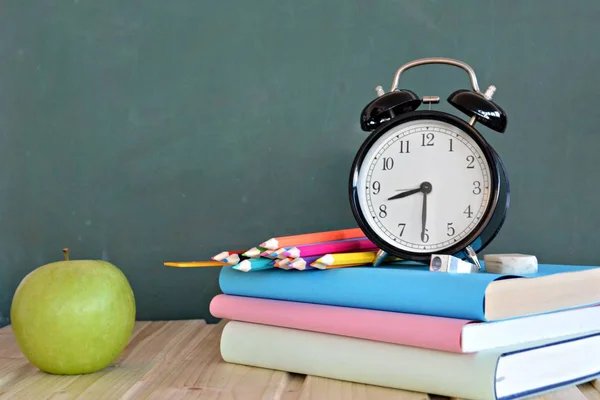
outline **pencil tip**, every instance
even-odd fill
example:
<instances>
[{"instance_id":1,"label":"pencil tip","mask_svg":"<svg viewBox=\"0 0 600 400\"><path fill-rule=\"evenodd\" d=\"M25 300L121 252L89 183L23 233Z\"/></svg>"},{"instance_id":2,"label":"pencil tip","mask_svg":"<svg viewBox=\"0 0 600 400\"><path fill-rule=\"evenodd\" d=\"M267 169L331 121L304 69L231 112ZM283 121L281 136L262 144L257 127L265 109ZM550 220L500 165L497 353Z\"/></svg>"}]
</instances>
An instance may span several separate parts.
<instances>
[{"instance_id":1,"label":"pencil tip","mask_svg":"<svg viewBox=\"0 0 600 400\"><path fill-rule=\"evenodd\" d=\"M260 246L270 250L276 250L278 247L278 242L276 239L272 238L262 243Z\"/></svg>"},{"instance_id":2,"label":"pencil tip","mask_svg":"<svg viewBox=\"0 0 600 400\"><path fill-rule=\"evenodd\" d=\"M248 260L244 260L231 268L244 272L248 272L251 268L251 264Z\"/></svg>"},{"instance_id":3,"label":"pencil tip","mask_svg":"<svg viewBox=\"0 0 600 400\"><path fill-rule=\"evenodd\" d=\"M216 255L211 258L216 261L220 261L229 256L229 253L226 251L222 252L221 252Z\"/></svg>"}]
</instances>

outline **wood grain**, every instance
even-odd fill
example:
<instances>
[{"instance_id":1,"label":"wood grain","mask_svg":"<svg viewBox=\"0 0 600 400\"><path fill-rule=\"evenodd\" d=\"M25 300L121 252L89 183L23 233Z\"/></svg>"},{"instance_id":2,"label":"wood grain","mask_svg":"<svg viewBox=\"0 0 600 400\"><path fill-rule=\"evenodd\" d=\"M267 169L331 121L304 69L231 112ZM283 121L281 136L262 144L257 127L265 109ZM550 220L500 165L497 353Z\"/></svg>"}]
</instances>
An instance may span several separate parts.
<instances>
[{"instance_id":1,"label":"wood grain","mask_svg":"<svg viewBox=\"0 0 600 400\"><path fill-rule=\"evenodd\" d=\"M138 322L129 344L118 359L109 367L97 373L79 376L56 376L41 372L25 359L15 342L10 326L0 329L0 399L46 399L59 400L82 399L139 399L184 400L192 399L215 400L432 400L450 400L445 397L323 378L226 363L220 357L219 341L224 322L211 326L200 320ZM600 400L599 380L574 387L533 398L539 400Z\"/></svg>"}]
</instances>

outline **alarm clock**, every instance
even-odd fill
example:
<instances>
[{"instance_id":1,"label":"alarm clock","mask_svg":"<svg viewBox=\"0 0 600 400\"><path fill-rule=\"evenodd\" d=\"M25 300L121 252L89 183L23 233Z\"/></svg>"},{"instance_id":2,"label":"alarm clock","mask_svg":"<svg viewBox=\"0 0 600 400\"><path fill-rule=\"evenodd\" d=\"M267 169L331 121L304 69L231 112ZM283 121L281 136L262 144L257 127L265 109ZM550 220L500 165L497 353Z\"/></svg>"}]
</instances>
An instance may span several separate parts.
<instances>
[{"instance_id":1,"label":"alarm clock","mask_svg":"<svg viewBox=\"0 0 600 400\"><path fill-rule=\"evenodd\" d=\"M475 126L477 122L495 132L505 133L508 118L502 108L491 100L496 88L493 84L484 92L480 91L476 75L471 67L462 61L446 58L424 58L404 64L396 71L390 91L386 93L380 85L376 89L377 97L363 109L360 119L361 129L370 133L357 152L351 167L349 194L352 212L359 226L368 238L381 249L383 256L391 255L413 261L429 261L432 255L446 254L461 258L471 258L477 264L476 253L484 249L495 237L503 225L510 202L509 183L503 161ZM440 103L437 96L419 96L411 90L398 87L401 74L412 68L428 64L443 64L458 67L466 71L470 79L471 88L455 90L446 100L462 114L457 115L430 109L432 104Z\"/></svg>"}]
</instances>

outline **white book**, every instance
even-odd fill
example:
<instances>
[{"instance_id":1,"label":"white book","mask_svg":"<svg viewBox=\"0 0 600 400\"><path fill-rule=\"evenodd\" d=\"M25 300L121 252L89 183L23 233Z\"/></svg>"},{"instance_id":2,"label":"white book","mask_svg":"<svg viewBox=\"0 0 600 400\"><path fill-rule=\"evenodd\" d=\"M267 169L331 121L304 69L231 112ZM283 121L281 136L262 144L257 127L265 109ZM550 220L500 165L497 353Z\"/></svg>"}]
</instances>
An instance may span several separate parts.
<instances>
[{"instance_id":1,"label":"white book","mask_svg":"<svg viewBox=\"0 0 600 400\"><path fill-rule=\"evenodd\" d=\"M600 306L592 306L529 316L492 322L474 322L465 324L462 328L460 339L463 352L474 352L501 347L520 344L570 335L583 335L591 332L600 331Z\"/></svg>"},{"instance_id":2,"label":"white book","mask_svg":"<svg viewBox=\"0 0 600 400\"><path fill-rule=\"evenodd\" d=\"M589 381L600 376L600 332L579 336L571 336L467 354L455 353L315 332L236 321L230 321L224 328L221 339L221 352L223 359L227 362L374 385L472 400L493 400L514 399L538 394Z\"/></svg>"}]
</instances>

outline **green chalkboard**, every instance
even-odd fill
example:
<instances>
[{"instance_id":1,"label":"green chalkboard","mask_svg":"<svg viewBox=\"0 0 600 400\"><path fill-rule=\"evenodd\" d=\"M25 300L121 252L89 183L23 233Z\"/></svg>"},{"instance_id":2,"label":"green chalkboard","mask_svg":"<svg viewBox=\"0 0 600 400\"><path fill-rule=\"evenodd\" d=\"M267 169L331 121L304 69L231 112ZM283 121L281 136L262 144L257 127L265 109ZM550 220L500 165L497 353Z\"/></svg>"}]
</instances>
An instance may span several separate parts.
<instances>
[{"instance_id":1,"label":"green chalkboard","mask_svg":"<svg viewBox=\"0 0 600 400\"><path fill-rule=\"evenodd\" d=\"M347 198L347 179L353 156L366 135L359 129L359 113L375 95L374 86L390 87L394 71L402 64L416 58L436 56L461 59L474 67L482 87L497 85L495 100L508 112L508 131L503 135L481 128L506 162L512 185L512 201L507 223L489 251L536 253L541 262L590 264L600 262L598 253L600 138L599 62L600 3L590 0L574 1L533 0L520 2L362 0L244 1L148 0L143 2L82 0L35 2L4 1L0 21L0 324L8 323L11 297L19 281L35 267L62 258L61 248L70 247L72 258L103 258L119 266L129 278L136 294L139 319L209 318L208 301L218 292L217 269L181 270L163 268L163 261L205 259L222 250L250 247L271 236L355 226ZM402 83L421 95L437 95L443 98L470 83L463 71L443 66L426 66L404 74ZM444 100L436 109L450 110Z\"/></svg>"}]
</instances>

